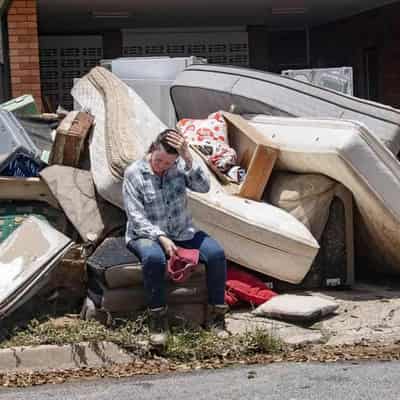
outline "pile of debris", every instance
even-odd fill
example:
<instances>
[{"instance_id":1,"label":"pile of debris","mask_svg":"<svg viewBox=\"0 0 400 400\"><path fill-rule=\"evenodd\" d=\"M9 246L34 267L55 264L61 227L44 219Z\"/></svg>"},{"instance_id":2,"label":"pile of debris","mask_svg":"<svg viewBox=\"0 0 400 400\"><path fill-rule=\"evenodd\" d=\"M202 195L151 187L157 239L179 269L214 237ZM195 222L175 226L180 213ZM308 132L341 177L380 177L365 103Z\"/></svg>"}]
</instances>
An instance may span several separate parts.
<instances>
[{"instance_id":1,"label":"pile of debris","mask_svg":"<svg viewBox=\"0 0 400 400\"><path fill-rule=\"evenodd\" d=\"M65 290L81 301L86 292L86 277L85 266L87 257L104 237L125 224L125 218L123 212L108 204L96 195L90 172L85 164L87 160L84 155L87 150L87 138L95 118L88 113L76 112L57 114L37 114L35 106L28 107L19 98L13 104L21 105L11 112L7 110L9 103L0 112L2 157L0 177L1 219L0 239L1 245L0 263L1 267L0 302L0 317L4 318L10 315L19 307L41 291L48 296L56 296Z\"/></svg>"},{"instance_id":2,"label":"pile of debris","mask_svg":"<svg viewBox=\"0 0 400 400\"><path fill-rule=\"evenodd\" d=\"M294 320L313 320L334 311L338 306L317 297L298 299L286 295L278 296L270 288L282 292L299 287L309 289L325 286L351 287L354 281L353 195L357 206L357 237L374 238L384 222L383 238L375 244L388 268L396 271L398 258L394 251L398 240L392 234L400 224L393 198L400 189L398 160L364 126L349 121L245 115L249 107L258 112L270 102L256 91L252 94L214 92L203 75L212 76L215 82L222 85L225 71L212 67L188 68L178 78L171 92L177 116L184 119L178 125L195 139L193 156L210 171L211 188L208 194L189 193L189 204L197 226L213 235L223 246L230 262L226 299L232 306L241 302L260 306L255 314ZM76 106L76 111L38 115L30 97L1 106L0 115L0 318L7 317L39 292L58 297L64 289L74 293L82 306L81 318L96 318L107 324L115 315L136 313L146 306L140 262L124 245L125 219L121 187L124 170L130 163L143 157L156 135L167 127L137 93L105 69L97 67L78 81L72 91ZM205 270L202 266L183 284L168 282L168 302L173 319L204 323L207 296ZM206 146L200 133L217 123L225 131L215 149L208 134ZM400 124L396 112L381 108L394 120L378 126L382 132L395 136ZM242 116L226 112L235 108L229 101L234 99L241 104ZM378 165L373 171L365 166L365 159ZM254 76L246 78L242 70L241 76L252 87ZM387 188L382 177L393 183ZM229 70L230 78L237 71ZM377 106L363 104L364 108Z\"/></svg>"}]
</instances>

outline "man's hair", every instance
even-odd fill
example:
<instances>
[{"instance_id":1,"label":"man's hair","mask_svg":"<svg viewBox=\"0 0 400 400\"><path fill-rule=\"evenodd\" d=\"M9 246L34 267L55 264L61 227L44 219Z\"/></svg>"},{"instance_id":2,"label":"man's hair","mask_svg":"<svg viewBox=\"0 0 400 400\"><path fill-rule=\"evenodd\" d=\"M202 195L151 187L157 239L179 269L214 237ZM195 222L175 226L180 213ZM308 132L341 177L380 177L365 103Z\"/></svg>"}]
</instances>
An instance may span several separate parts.
<instances>
[{"instance_id":1,"label":"man's hair","mask_svg":"<svg viewBox=\"0 0 400 400\"><path fill-rule=\"evenodd\" d=\"M158 134L157 138L153 141L149 148L148 153L150 153L157 149L161 149L165 151L166 153L171 154L177 155L179 154L176 148L172 147L168 142L167 140L167 136L169 132L174 132L180 135L181 135L179 132L173 129L167 129Z\"/></svg>"}]
</instances>

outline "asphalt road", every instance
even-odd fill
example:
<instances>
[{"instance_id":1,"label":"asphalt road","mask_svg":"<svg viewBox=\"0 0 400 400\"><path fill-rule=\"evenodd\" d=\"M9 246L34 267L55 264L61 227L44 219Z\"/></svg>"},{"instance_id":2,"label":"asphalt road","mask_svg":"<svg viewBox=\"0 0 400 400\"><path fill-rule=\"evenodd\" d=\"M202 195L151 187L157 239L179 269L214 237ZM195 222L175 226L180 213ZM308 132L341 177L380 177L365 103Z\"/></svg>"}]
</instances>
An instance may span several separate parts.
<instances>
[{"instance_id":1,"label":"asphalt road","mask_svg":"<svg viewBox=\"0 0 400 400\"><path fill-rule=\"evenodd\" d=\"M259 367L245 367L228 369L217 371L115 380L101 380L78 383L37 387L26 389L0 389L0 400L45 400L49 399L66 400L108 400L157 399L208 400L213 399L270 400L349 399L373 399L398 400L400 396L400 362L370 362L357 364L350 363L324 364L276 364Z\"/></svg>"}]
</instances>

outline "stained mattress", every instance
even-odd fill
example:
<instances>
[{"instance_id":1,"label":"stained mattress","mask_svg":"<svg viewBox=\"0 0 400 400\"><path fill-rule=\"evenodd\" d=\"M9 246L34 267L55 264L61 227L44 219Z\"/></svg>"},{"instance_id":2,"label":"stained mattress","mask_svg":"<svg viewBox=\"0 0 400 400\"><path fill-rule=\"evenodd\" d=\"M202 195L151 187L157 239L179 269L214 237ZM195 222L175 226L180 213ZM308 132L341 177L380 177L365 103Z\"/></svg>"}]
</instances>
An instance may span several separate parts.
<instances>
[{"instance_id":1,"label":"stained mattress","mask_svg":"<svg viewBox=\"0 0 400 400\"><path fill-rule=\"evenodd\" d=\"M58 262L67 251L71 247L72 243L70 239L50 226L49 224L33 216L23 222L0 246L0 320L8 315L21 305L27 301L47 283L50 272L56 267Z\"/></svg>"},{"instance_id":2,"label":"stained mattress","mask_svg":"<svg viewBox=\"0 0 400 400\"><path fill-rule=\"evenodd\" d=\"M330 177L341 183L351 191L362 219L356 229L356 234L364 233L363 241L368 249L367 254L378 270L400 274L400 163L388 149L363 125L355 122L314 119L272 117L263 115L246 115L247 121L279 147L280 153L277 165L279 169L302 173L319 173Z\"/></svg>"},{"instance_id":3,"label":"stained mattress","mask_svg":"<svg viewBox=\"0 0 400 400\"><path fill-rule=\"evenodd\" d=\"M189 67L180 74L171 88L171 93L178 118L186 117L197 118L203 118L216 110L222 110L229 111L232 105L241 114L250 113L277 116L333 118L358 121L365 124L396 156L400 150L400 110L380 104L350 96L304 82L271 73L243 68L227 66L205 65L195 65Z\"/></svg>"}]
</instances>

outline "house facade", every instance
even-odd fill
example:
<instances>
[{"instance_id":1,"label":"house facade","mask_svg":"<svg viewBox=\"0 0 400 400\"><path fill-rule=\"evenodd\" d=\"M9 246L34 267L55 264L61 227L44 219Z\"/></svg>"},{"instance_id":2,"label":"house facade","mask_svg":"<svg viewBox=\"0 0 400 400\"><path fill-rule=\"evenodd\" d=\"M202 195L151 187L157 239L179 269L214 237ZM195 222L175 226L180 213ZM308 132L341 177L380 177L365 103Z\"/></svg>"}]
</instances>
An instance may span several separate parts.
<instances>
[{"instance_id":1,"label":"house facade","mask_svg":"<svg viewBox=\"0 0 400 400\"><path fill-rule=\"evenodd\" d=\"M74 80L105 59L120 57L169 56L195 56L207 58L210 63L230 64L277 72L287 69L318 68L346 66L354 67L354 95L400 108L400 2L380 0L283 0L216 0L212 3L177 0L137 0L99 1L3 0L0 4L2 28L0 71L2 76L1 97L5 99L31 92L44 111L53 111L59 103L68 108L73 106L69 92Z\"/></svg>"}]
</instances>

